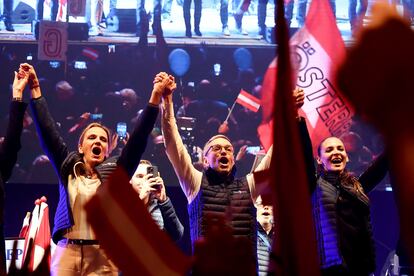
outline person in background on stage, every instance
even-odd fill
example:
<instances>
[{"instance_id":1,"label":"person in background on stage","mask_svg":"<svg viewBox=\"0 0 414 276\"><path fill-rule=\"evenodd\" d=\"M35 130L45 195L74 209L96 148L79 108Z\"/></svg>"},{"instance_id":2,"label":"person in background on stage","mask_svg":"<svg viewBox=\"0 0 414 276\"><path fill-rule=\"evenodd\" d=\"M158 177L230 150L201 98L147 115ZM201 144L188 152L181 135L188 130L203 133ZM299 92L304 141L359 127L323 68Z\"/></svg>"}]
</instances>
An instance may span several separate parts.
<instances>
[{"instance_id":1,"label":"person in background on stage","mask_svg":"<svg viewBox=\"0 0 414 276\"><path fill-rule=\"evenodd\" d=\"M162 0L154 0L153 3L153 14L152 16L153 20L152 27L154 36L155 35L163 35L161 21L161 16L165 8L166 9L171 9L171 1L169 0L165 4L163 8L162 5ZM145 9L145 0L138 0L137 3L137 36L141 37L141 32L145 32L144 31L141 26L142 26L141 21L143 16L148 16L148 15Z\"/></svg>"},{"instance_id":2,"label":"person in background on stage","mask_svg":"<svg viewBox=\"0 0 414 276\"><path fill-rule=\"evenodd\" d=\"M228 0L220 0L220 17L222 25L222 35L226 36L230 36L230 32L228 26Z\"/></svg>"},{"instance_id":3,"label":"person in background on stage","mask_svg":"<svg viewBox=\"0 0 414 276\"><path fill-rule=\"evenodd\" d=\"M149 213L160 229L166 231L173 241L178 241L183 237L184 228L177 215L170 199L166 194L166 191L163 179L158 175L152 175L147 169L154 168L150 162L146 160L141 160L139 165L130 181L130 182L144 204L147 208Z\"/></svg>"},{"instance_id":4,"label":"person in background on stage","mask_svg":"<svg viewBox=\"0 0 414 276\"><path fill-rule=\"evenodd\" d=\"M14 29L11 18L11 15L13 11L13 0L3 0L3 12L2 19L4 22L6 30L12 32L14 31Z\"/></svg>"},{"instance_id":5,"label":"person in background on stage","mask_svg":"<svg viewBox=\"0 0 414 276\"><path fill-rule=\"evenodd\" d=\"M365 16L368 6L368 0L349 0L348 14L351 31L352 35L354 35L357 30L357 29L363 26L363 20ZM358 5L358 10L357 7L357 3Z\"/></svg>"},{"instance_id":6,"label":"person in background on stage","mask_svg":"<svg viewBox=\"0 0 414 276\"><path fill-rule=\"evenodd\" d=\"M269 261L269 257L272 250L272 245L274 233L274 225L273 210L273 206L269 205L263 205L260 197L256 201L258 227L257 246L258 270L259 276L263 276L268 275Z\"/></svg>"},{"instance_id":7,"label":"person in background on stage","mask_svg":"<svg viewBox=\"0 0 414 276\"><path fill-rule=\"evenodd\" d=\"M17 159L17 154L21 147L21 142L20 138L23 130L23 120L27 104L22 101L23 97L23 92L29 80L29 74L23 71L19 70L19 72L14 72L14 79L12 89L12 96L13 98L10 104L8 124L5 137L0 144L0 273L6 275L6 261L4 235L4 206L5 182L10 178Z\"/></svg>"},{"instance_id":8,"label":"person in background on stage","mask_svg":"<svg viewBox=\"0 0 414 276\"><path fill-rule=\"evenodd\" d=\"M100 247L90 226L86 219L86 215L83 206L95 193L97 189L119 165L132 177L146 146L148 137L155 124L163 91L170 80L162 74L158 74L153 86L153 90L147 106L142 113L140 119L131 135L120 156L108 157L111 146L110 132L106 127L98 123L91 123L81 132L77 151L70 152L59 133L52 117L48 110L46 101L42 94L34 68L28 64L22 64L21 68L30 74L32 100L31 105L33 115L43 147L59 176L59 188L60 198L57 208L52 238L57 245L52 261L51 267L52 275L58 275L62 273L69 275L77 275L78 269L86 273L91 273L113 275L118 275L118 270Z\"/></svg>"},{"instance_id":9,"label":"person in background on stage","mask_svg":"<svg viewBox=\"0 0 414 276\"><path fill-rule=\"evenodd\" d=\"M52 0L50 1L46 1L51 8L50 19L52 21L56 21L58 10L59 5L58 0ZM39 20L43 20L44 14L44 6L45 0L37 0L37 3L36 8L37 6L36 13L36 20L41 21Z\"/></svg>"},{"instance_id":10,"label":"person in background on stage","mask_svg":"<svg viewBox=\"0 0 414 276\"><path fill-rule=\"evenodd\" d=\"M191 16L190 12L191 6L191 1L193 0L184 0L183 5L183 13L186 31L185 36L190 38L192 37L191 24ZM202 8L202 0L194 0L194 32L196 36L202 36L202 34L200 31L200 24Z\"/></svg>"},{"instance_id":11,"label":"person in background on stage","mask_svg":"<svg viewBox=\"0 0 414 276\"><path fill-rule=\"evenodd\" d=\"M103 0L87 0L86 3L86 13L85 17L86 21L90 26L89 30L89 34L92 36L103 36L103 32L104 28L100 25L102 21L103 13Z\"/></svg>"},{"instance_id":12,"label":"person in background on stage","mask_svg":"<svg viewBox=\"0 0 414 276\"><path fill-rule=\"evenodd\" d=\"M259 35L266 39L266 32L267 28L265 22L266 22L267 10L266 5L267 7L268 0L259 0L258 7L258 17ZM300 28L304 26L307 12L307 6L308 0L299 0L297 3L297 10L296 19L298 23L298 27ZM289 1L289 3L285 5L285 17L287 21L288 26L290 27L293 16L294 4L297 1ZM335 16L336 12L336 0L329 0L334 16ZM276 4L275 7L276 9Z\"/></svg>"},{"instance_id":13,"label":"person in background on stage","mask_svg":"<svg viewBox=\"0 0 414 276\"><path fill-rule=\"evenodd\" d=\"M244 13L248 11L251 1L252 0L236 0L234 4L234 6L236 6L237 7L234 12L234 17L236 26L236 30L237 34L248 35L248 33L242 26L242 21Z\"/></svg>"}]
</instances>

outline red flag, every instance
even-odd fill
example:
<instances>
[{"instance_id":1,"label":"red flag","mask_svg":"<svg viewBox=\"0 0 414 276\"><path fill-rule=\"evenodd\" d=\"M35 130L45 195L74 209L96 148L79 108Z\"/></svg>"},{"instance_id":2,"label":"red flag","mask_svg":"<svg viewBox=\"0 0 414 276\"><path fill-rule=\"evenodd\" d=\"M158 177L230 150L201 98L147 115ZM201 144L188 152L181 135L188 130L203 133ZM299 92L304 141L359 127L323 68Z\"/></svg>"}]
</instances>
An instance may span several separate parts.
<instances>
[{"instance_id":1,"label":"red flag","mask_svg":"<svg viewBox=\"0 0 414 276\"><path fill-rule=\"evenodd\" d=\"M118 267L126 275L185 275L191 265L190 258L184 255L175 245L164 231L160 230L151 217L138 195L129 184L129 179L126 173L123 169L119 168L109 177L108 181L103 184L98 191L85 206L88 220L92 226L96 235L99 240L102 247Z\"/></svg>"},{"instance_id":2,"label":"red flag","mask_svg":"<svg viewBox=\"0 0 414 276\"><path fill-rule=\"evenodd\" d=\"M97 60L99 57L99 52L97 50L90 48L86 47L88 48L83 48L82 51L82 55L91 59L92 60Z\"/></svg>"},{"instance_id":3,"label":"red flag","mask_svg":"<svg viewBox=\"0 0 414 276\"><path fill-rule=\"evenodd\" d=\"M327 0L312 0L304 27L297 32L290 40L290 44L297 60L295 76L297 86L304 89L305 95L305 103L303 107L303 112L308 121L308 128L314 146L316 147L322 139L332 135L338 136L350 129L353 112L352 108L343 98L335 83L334 78L336 70L345 56L345 47L330 6ZM268 124L271 120L274 101L274 88L276 84L275 73L277 69L275 60L273 60L264 77L262 92L263 124ZM270 146L268 136L272 132L263 125L258 132L261 142L267 150Z\"/></svg>"},{"instance_id":4,"label":"red flag","mask_svg":"<svg viewBox=\"0 0 414 276\"><path fill-rule=\"evenodd\" d=\"M41 261L47 248L50 246L51 237L49 219L49 209L46 203L47 199L43 197L35 201L35 207L32 213L32 218L29 226L25 236L25 243L23 257L23 262L26 257L27 253L27 248L31 238L34 242L33 244L31 258L29 264L29 270L31 271L35 270ZM48 262L50 267L50 252L49 250Z\"/></svg>"},{"instance_id":5,"label":"red flag","mask_svg":"<svg viewBox=\"0 0 414 276\"><path fill-rule=\"evenodd\" d=\"M281 260L276 263L275 275L319 275L320 271L317 257L318 255L311 211L311 201L304 157L304 151L299 134L298 123L296 117L296 112L292 95L292 88L290 56L287 25L284 16L282 0L278 0L277 13L277 32L278 44L277 79L275 101L275 109L273 113L273 122L277 127L277 131L274 127L273 152L270 167L270 184L274 191L274 204L277 237L272 248L273 254Z\"/></svg>"},{"instance_id":6,"label":"red flag","mask_svg":"<svg viewBox=\"0 0 414 276\"><path fill-rule=\"evenodd\" d=\"M21 230L19 234L19 238L25 238L27 236L29 229L30 224L31 214L30 212L27 212L23 222Z\"/></svg>"},{"instance_id":7,"label":"red flag","mask_svg":"<svg viewBox=\"0 0 414 276\"><path fill-rule=\"evenodd\" d=\"M256 112L259 110L260 106L260 99L259 99L245 91L246 90L241 89L239 94L236 100L236 102L250 110L254 112Z\"/></svg>"}]
</instances>

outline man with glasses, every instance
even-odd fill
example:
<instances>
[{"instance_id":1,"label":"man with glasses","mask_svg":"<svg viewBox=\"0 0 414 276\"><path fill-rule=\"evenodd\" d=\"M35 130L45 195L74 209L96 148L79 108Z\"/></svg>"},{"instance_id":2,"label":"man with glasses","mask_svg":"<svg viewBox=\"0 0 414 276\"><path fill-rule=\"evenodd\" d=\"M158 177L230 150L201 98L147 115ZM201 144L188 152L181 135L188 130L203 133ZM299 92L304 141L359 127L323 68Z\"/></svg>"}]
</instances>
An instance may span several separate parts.
<instances>
[{"instance_id":1,"label":"man with glasses","mask_svg":"<svg viewBox=\"0 0 414 276\"><path fill-rule=\"evenodd\" d=\"M207 218L213 219L219 217L225 218L232 227L234 236L245 237L252 243L252 260L256 254L256 238L257 234L256 223L256 211L254 203L257 196L254 179L252 173L240 178L235 178L236 167L235 169L234 149L229 138L223 135L215 135L208 140L203 149L203 171L198 171L193 165L189 154L183 143L178 130L174 114L171 90L175 90L175 82L164 91L162 110L162 127L167 155L174 168L183 191L187 197L191 239L194 250L194 242L206 234L207 224ZM256 169L261 170L269 166L271 157L271 149Z\"/></svg>"}]
</instances>

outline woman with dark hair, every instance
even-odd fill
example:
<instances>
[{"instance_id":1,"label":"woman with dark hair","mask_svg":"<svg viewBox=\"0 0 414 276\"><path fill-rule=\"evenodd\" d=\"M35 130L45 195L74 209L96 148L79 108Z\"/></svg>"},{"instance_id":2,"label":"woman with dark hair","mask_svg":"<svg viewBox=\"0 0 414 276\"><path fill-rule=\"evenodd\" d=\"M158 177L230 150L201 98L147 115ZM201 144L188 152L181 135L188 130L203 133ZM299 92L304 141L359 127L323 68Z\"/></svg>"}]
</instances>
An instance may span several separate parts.
<instances>
[{"instance_id":1,"label":"woman with dark hair","mask_svg":"<svg viewBox=\"0 0 414 276\"><path fill-rule=\"evenodd\" d=\"M329 137L322 141L318 148L317 162L318 166L316 178L311 182L315 186L311 187L313 211L322 275L368 275L375 271L375 253L370 216L370 202L367 195L383 178L387 172L388 164L385 155L378 157L370 167L358 178L351 175L346 169L346 165L349 160L344 144L339 138Z\"/></svg>"},{"instance_id":2,"label":"woman with dark hair","mask_svg":"<svg viewBox=\"0 0 414 276\"><path fill-rule=\"evenodd\" d=\"M57 245L55 252L52 259L51 270L51 275L77 275L80 270L82 274L113 275L118 275L118 270L101 249L93 231L87 220L83 206L95 193L98 188L119 165L132 177L146 146L148 137L153 127L159 111L159 105L164 89L169 82L168 75L165 79L163 74L157 74L151 97L127 143L119 156L109 157L110 147L110 132L104 125L93 123L87 126L80 136L77 151L70 152L58 132L56 125L49 112L46 101L42 95L34 68L28 64L24 64L20 67L30 75L32 100L31 105L39 136L43 147L55 169L59 178L59 189L60 197L56 213L52 238Z\"/></svg>"}]
</instances>

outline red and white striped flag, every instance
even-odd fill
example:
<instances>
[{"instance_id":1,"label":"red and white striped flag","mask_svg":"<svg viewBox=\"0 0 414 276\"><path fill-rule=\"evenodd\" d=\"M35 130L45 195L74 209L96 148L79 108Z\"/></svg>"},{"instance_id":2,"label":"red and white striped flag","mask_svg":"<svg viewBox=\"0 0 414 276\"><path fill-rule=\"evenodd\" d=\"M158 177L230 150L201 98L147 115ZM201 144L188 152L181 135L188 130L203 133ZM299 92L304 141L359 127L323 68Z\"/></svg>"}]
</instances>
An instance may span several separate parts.
<instances>
[{"instance_id":1,"label":"red and white striped flag","mask_svg":"<svg viewBox=\"0 0 414 276\"><path fill-rule=\"evenodd\" d=\"M296 33L289 41L294 55L299 62L296 66L297 71L294 75L296 86L304 89L305 95L305 103L302 109L305 116L308 120L308 128L314 147L318 145L320 141L328 136L338 136L350 129L353 109L345 100L338 89L334 77L337 69L345 56L345 47L330 6L327 0L313 0L306 18L305 26ZM267 136L272 134L269 128L271 124L274 102L274 89L276 81L275 75L277 70L276 62L274 59L269 66L264 78L262 92L263 114L263 121L258 130L259 136L264 147L268 149L272 140Z\"/></svg>"},{"instance_id":2,"label":"red and white striped flag","mask_svg":"<svg viewBox=\"0 0 414 276\"><path fill-rule=\"evenodd\" d=\"M33 245L31 259L29 263L29 270L31 271L35 270L41 261L44 255L45 251L50 245L51 235L50 231L49 216L49 209L46 203L47 199L43 196L42 198L35 201L35 207L32 213L32 218L27 232L25 238L25 243L23 257L23 262L27 255L27 249L30 239L34 240L33 241ZM50 254L48 258L50 266Z\"/></svg>"},{"instance_id":3,"label":"red and white striped flag","mask_svg":"<svg viewBox=\"0 0 414 276\"><path fill-rule=\"evenodd\" d=\"M82 55L89 58L90 59L95 61L96 60L99 58L99 52L97 50L90 48L87 47L82 49Z\"/></svg>"},{"instance_id":4,"label":"red and white striped flag","mask_svg":"<svg viewBox=\"0 0 414 276\"><path fill-rule=\"evenodd\" d=\"M28 233L30 224L31 214L30 212L27 212L23 222L21 230L19 234L19 238L25 238Z\"/></svg>"},{"instance_id":5,"label":"red and white striped flag","mask_svg":"<svg viewBox=\"0 0 414 276\"><path fill-rule=\"evenodd\" d=\"M160 230L153 220L137 194L129 183L129 178L126 172L122 168L118 168L100 188L97 192L85 206L87 217L102 247L117 266L126 275L185 275L188 271L192 261L180 251L164 231Z\"/></svg>"},{"instance_id":6,"label":"red and white striped flag","mask_svg":"<svg viewBox=\"0 0 414 276\"><path fill-rule=\"evenodd\" d=\"M242 89L241 89L239 94L236 100L236 102L254 112L256 112L259 110L260 106L260 99L259 99Z\"/></svg>"}]
</instances>

